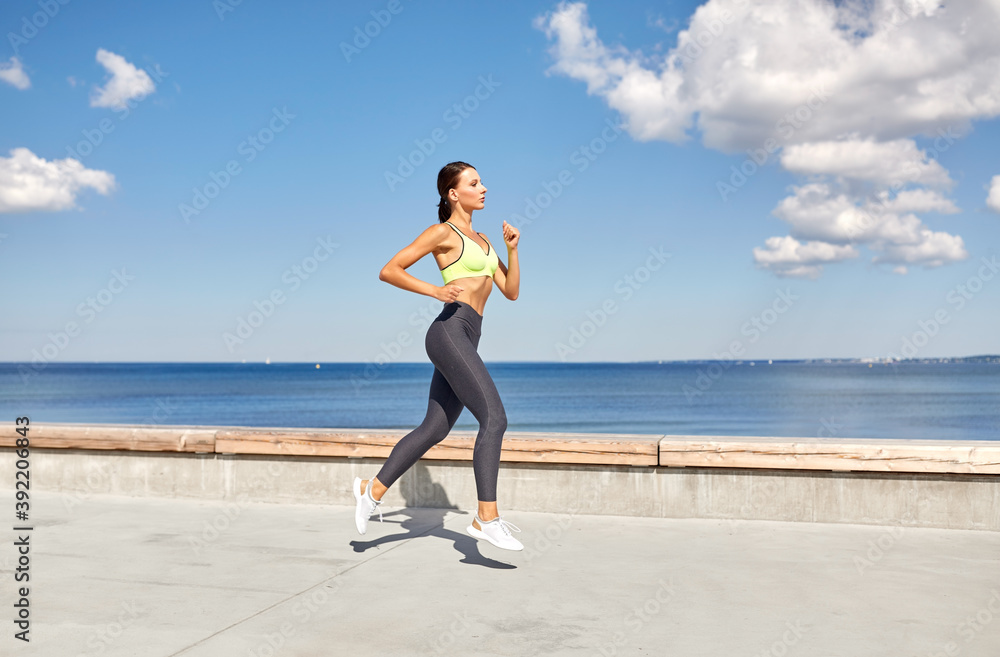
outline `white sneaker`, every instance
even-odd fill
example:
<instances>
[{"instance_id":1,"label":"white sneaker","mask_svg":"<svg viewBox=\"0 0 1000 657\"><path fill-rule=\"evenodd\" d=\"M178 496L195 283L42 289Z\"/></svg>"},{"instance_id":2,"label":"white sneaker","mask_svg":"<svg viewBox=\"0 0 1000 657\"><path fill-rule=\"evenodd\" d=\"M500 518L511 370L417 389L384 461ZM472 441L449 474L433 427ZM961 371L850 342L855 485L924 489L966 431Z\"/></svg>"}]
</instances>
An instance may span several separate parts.
<instances>
[{"instance_id":1,"label":"white sneaker","mask_svg":"<svg viewBox=\"0 0 1000 657\"><path fill-rule=\"evenodd\" d=\"M518 551L523 549L523 544L511 535L510 530L520 532L521 530L511 523L508 522L499 517L491 521L487 522L480 519L477 514L476 519L482 529L476 529L474 525L470 524L467 528L467 532L472 536L478 539L485 539L499 548Z\"/></svg>"},{"instance_id":2,"label":"white sneaker","mask_svg":"<svg viewBox=\"0 0 1000 657\"><path fill-rule=\"evenodd\" d=\"M362 480L357 476L354 481L353 490L356 501L356 513L355 517L357 529L361 535L365 535L370 516L378 509L380 523L382 520L382 515L381 511L378 507L382 504L382 500L376 500L371 496L372 484L372 480L369 480L367 490L363 493L359 492Z\"/></svg>"}]
</instances>

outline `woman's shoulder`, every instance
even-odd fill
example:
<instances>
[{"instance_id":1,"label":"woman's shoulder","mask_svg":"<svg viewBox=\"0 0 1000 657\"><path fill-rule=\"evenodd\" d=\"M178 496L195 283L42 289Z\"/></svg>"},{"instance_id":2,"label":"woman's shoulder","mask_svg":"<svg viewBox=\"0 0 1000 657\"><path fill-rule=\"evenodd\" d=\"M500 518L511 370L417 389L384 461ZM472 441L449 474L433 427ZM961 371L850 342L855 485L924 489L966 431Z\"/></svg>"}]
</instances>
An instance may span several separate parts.
<instances>
[{"instance_id":1,"label":"woman's shoulder","mask_svg":"<svg viewBox=\"0 0 1000 657\"><path fill-rule=\"evenodd\" d=\"M438 222L427 227L419 236L418 240L428 242L437 247L441 245L445 242L451 241L455 230L444 222Z\"/></svg>"},{"instance_id":2,"label":"woman's shoulder","mask_svg":"<svg viewBox=\"0 0 1000 657\"><path fill-rule=\"evenodd\" d=\"M431 235L429 236L445 235L451 233L451 230L445 222L438 222L427 227L422 233L422 235Z\"/></svg>"}]
</instances>

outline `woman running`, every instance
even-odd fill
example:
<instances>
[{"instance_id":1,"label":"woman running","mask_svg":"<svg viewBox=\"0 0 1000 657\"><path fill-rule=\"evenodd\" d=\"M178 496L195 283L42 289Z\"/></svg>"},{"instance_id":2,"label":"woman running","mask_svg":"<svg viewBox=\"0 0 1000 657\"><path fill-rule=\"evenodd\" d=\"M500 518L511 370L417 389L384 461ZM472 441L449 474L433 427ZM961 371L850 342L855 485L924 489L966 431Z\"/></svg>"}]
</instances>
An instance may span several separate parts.
<instances>
[{"instance_id":1,"label":"woman running","mask_svg":"<svg viewBox=\"0 0 1000 657\"><path fill-rule=\"evenodd\" d=\"M484 208L486 190L475 168L464 162L450 162L439 171L437 183L440 199L438 206L439 223L424 230L412 243L397 253L380 271L379 279L403 289L436 298L446 304L427 330L424 347L435 368L431 382L427 412L423 422L397 442L378 474L370 480L355 478L353 486L356 500L356 527L364 535L371 515L375 512L388 488L425 453L448 435L464 407L468 407L480 425L472 457L478 497L478 512L466 531L503 549L522 550L523 546L509 530L521 531L501 518L497 508L496 491L502 440L507 424L505 410L493 381L477 351L481 333L482 313L494 281L506 298L516 301L519 291L518 230L504 220L502 230L510 265L508 269L499 259L489 239L472 229L472 212ZM444 285L440 287L415 278L404 270L429 253L433 253L443 277Z\"/></svg>"}]
</instances>

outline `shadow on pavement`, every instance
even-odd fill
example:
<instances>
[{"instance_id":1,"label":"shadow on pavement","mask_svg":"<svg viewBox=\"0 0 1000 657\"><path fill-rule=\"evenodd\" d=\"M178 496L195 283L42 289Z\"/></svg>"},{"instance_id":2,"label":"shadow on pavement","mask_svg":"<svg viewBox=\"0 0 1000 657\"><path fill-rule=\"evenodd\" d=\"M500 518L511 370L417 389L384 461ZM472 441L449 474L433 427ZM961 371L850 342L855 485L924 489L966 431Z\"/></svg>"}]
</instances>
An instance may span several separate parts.
<instances>
[{"instance_id":1,"label":"shadow on pavement","mask_svg":"<svg viewBox=\"0 0 1000 657\"><path fill-rule=\"evenodd\" d=\"M495 560L485 556L479 551L479 541L468 534L457 532L444 527L444 519L450 513L468 515L449 500L442 486L432 480L427 467L418 462L408 474L415 479L415 488L420 493L414 494L411 487L404 485L401 489L407 506L402 509L383 514L383 518L400 525L405 532L392 534L368 541L355 540L350 542L355 552L362 553L372 548L377 548L387 544L413 539L422 536L433 536L453 541L453 548L465 556L458 561L462 563L500 569L516 569L515 565ZM429 499L435 502L435 508L417 507ZM400 520L392 520L397 516ZM431 528L427 529L429 523Z\"/></svg>"}]
</instances>

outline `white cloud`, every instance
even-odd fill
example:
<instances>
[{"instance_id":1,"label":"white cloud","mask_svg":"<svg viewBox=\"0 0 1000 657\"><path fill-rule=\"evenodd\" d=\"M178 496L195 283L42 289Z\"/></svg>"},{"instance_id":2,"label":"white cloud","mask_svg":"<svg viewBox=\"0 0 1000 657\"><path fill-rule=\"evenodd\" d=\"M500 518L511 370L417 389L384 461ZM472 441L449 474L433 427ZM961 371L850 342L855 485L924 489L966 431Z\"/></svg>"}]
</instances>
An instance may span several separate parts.
<instances>
[{"instance_id":1,"label":"white cloud","mask_svg":"<svg viewBox=\"0 0 1000 657\"><path fill-rule=\"evenodd\" d=\"M946 170L935 160L930 160L925 152L919 150L911 138L878 143L872 139L846 139L839 141L830 141L791 145L782 152L781 163L784 168L793 173L814 175L823 174L845 179L870 182L887 186L911 183L935 186L949 186L952 182Z\"/></svg>"},{"instance_id":2,"label":"white cloud","mask_svg":"<svg viewBox=\"0 0 1000 657\"><path fill-rule=\"evenodd\" d=\"M647 26L660 29L669 34L676 32L679 26L677 19L673 19L667 20L661 16L653 17L651 14L647 16Z\"/></svg>"},{"instance_id":3,"label":"white cloud","mask_svg":"<svg viewBox=\"0 0 1000 657\"><path fill-rule=\"evenodd\" d=\"M550 70L587 82L587 93L604 96L610 105L624 114L630 134L639 140L662 139L679 142L685 138L685 131L691 124L690 111L679 98L682 75L668 71L658 73L644 68L638 60L622 48L614 49L606 47L597 37L596 30L589 25L585 3L561 3L555 13L537 18L534 23L535 27L543 30L548 38L555 38L555 43L550 50L557 62Z\"/></svg>"},{"instance_id":4,"label":"white cloud","mask_svg":"<svg viewBox=\"0 0 1000 657\"><path fill-rule=\"evenodd\" d=\"M987 204L989 208L997 212L1000 212L1000 175L997 175L992 178L987 200Z\"/></svg>"},{"instance_id":5,"label":"white cloud","mask_svg":"<svg viewBox=\"0 0 1000 657\"><path fill-rule=\"evenodd\" d=\"M765 247L755 247L753 251L754 259L758 266L771 271L780 276L802 278L817 278L822 271L822 265L858 257L858 251L851 245L840 246L818 241L801 242L789 236L767 238Z\"/></svg>"},{"instance_id":6,"label":"white cloud","mask_svg":"<svg viewBox=\"0 0 1000 657\"><path fill-rule=\"evenodd\" d=\"M934 192L926 190L905 191L890 199L886 193L857 197L836 189L830 183L813 183L793 188L793 194L780 202L772 213L790 225L790 239L811 240L832 245L863 245L880 254L872 260L878 263L903 262L931 267L967 258L961 237L929 230L910 210L949 212L955 210L953 204Z\"/></svg>"},{"instance_id":7,"label":"white cloud","mask_svg":"<svg viewBox=\"0 0 1000 657\"><path fill-rule=\"evenodd\" d=\"M930 230L914 212L956 213L959 209L940 192L954 183L936 157L969 130L973 120L1000 116L1000 39L996 38L998 23L997 0L980 0L944 5L937 0L846 0L838 4L821 0L709 0L697 9L666 55L650 55L602 42L591 23L584 2L564 2L534 22L549 38L554 64L549 70L586 83L588 94L599 96L620 113L633 139L681 142L697 134L705 146L727 152L780 153L776 158L786 170L809 179L775 207L774 214L790 224L790 236L770 239L753 253L758 265L784 276L817 277L824 263L857 257L860 244L877 253L874 262L899 264L893 271L906 273L906 263L931 267L967 258L961 236ZM926 135L933 143L921 151L913 137Z\"/></svg>"},{"instance_id":8,"label":"white cloud","mask_svg":"<svg viewBox=\"0 0 1000 657\"><path fill-rule=\"evenodd\" d=\"M17 56L12 56L7 63L0 63L0 79L12 85L18 89L24 90L30 87L30 80L27 74L24 72L21 60Z\"/></svg>"},{"instance_id":9,"label":"white cloud","mask_svg":"<svg viewBox=\"0 0 1000 657\"><path fill-rule=\"evenodd\" d=\"M859 211L852 200L845 195L834 193L829 184L815 183L793 188L793 195L783 199L773 211L774 215L790 224L792 235L798 239L817 240L840 243L849 243L865 230L866 221L871 221Z\"/></svg>"},{"instance_id":10,"label":"white cloud","mask_svg":"<svg viewBox=\"0 0 1000 657\"><path fill-rule=\"evenodd\" d=\"M534 23L553 42L550 51L556 61L551 70L585 82L588 93L599 95L623 115L630 134L640 141L655 139L682 142L695 120L705 145L729 152L762 145L768 137L785 144L835 140L853 132L882 142L929 133L941 128L966 129L972 119L1000 115L1000 52L995 1L983 0L939 7L939 2L888 1L830 3L816 0L774 0L765 4L743 0L710 0L695 11L686 30L678 32L677 45L666 54L655 58L604 44L590 24L585 2L562 3Z\"/></svg>"},{"instance_id":11,"label":"white cloud","mask_svg":"<svg viewBox=\"0 0 1000 657\"><path fill-rule=\"evenodd\" d=\"M965 259L968 255L962 237L942 232L933 232L923 228L919 241L914 244L891 244L886 246L882 255L877 256L873 261L877 263L919 264L928 267L935 267Z\"/></svg>"},{"instance_id":12,"label":"white cloud","mask_svg":"<svg viewBox=\"0 0 1000 657\"><path fill-rule=\"evenodd\" d=\"M944 197L936 191L923 189L914 189L899 192L894 199L889 200L886 191L879 194L888 210L897 213L924 212L935 212L945 214L953 214L960 211L950 199Z\"/></svg>"},{"instance_id":13,"label":"white cloud","mask_svg":"<svg viewBox=\"0 0 1000 657\"><path fill-rule=\"evenodd\" d=\"M0 213L46 211L57 211L75 208L76 195L85 188L92 188L102 195L108 195L115 185L114 175L104 171L87 169L78 161L70 158L48 161L37 156L25 147L12 149L8 158L0 156Z\"/></svg>"},{"instance_id":14,"label":"white cloud","mask_svg":"<svg viewBox=\"0 0 1000 657\"><path fill-rule=\"evenodd\" d=\"M110 76L103 88L96 88L91 98L90 105L96 107L123 108L127 106L128 101L132 99L140 99L155 91L155 86L149 75L144 71L135 67L121 56L101 48L97 52L96 60L106 68Z\"/></svg>"}]
</instances>

